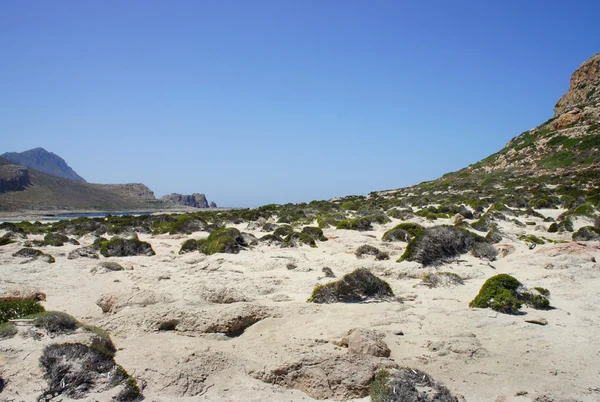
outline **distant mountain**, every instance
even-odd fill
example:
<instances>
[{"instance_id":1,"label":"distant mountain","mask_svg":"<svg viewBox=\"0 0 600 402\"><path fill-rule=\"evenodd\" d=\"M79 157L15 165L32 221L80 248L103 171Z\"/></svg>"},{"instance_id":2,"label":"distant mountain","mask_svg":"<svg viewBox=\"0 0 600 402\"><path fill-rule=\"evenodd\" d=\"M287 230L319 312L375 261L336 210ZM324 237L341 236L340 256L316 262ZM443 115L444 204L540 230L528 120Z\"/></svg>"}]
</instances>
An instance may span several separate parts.
<instances>
[{"instance_id":1,"label":"distant mountain","mask_svg":"<svg viewBox=\"0 0 600 402\"><path fill-rule=\"evenodd\" d=\"M76 181L52 175L20 165L16 165L7 159L0 157L0 211L55 210L79 210L122 211L169 209L173 206L156 199L153 192L143 184L139 183L125 184L98 184Z\"/></svg>"},{"instance_id":2,"label":"distant mountain","mask_svg":"<svg viewBox=\"0 0 600 402\"><path fill-rule=\"evenodd\" d=\"M22 165L32 169L34 169L47 174L72 180L79 182L85 182L87 181L80 176L59 156L42 148L36 148L19 153L15 152L8 152L0 156L18 165Z\"/></svg>"}]
</instances>

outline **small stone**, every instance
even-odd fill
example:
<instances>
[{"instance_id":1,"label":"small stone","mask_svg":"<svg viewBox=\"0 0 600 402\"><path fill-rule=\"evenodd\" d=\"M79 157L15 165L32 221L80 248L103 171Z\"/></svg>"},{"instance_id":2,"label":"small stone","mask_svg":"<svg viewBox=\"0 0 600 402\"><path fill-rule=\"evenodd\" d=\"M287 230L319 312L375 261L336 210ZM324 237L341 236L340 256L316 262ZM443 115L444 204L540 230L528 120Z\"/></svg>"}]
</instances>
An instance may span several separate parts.
<instances>
[{"instance_id":1,"label":"small stone","mask_svg":"<svg viewBox=\"0 0 600 402\"><path fill-rule=\"evenodd\" d=\"M535 324L544 326L548 324L548 322L546 319L542 318L536 318L532 319L526 319L524 320L525 322Z\"/></svg>"},{"instance_id":2,"label":"small stone","mask_svg":"<svg viewBox=\"0 0 600 402\"><path fill-rule=\"evenodd\" d=\"M394 336L395 335L402 336L404 335L404 332L401 330L395 330L397 331L393 331Z\"/></svg>"}]
</instances>

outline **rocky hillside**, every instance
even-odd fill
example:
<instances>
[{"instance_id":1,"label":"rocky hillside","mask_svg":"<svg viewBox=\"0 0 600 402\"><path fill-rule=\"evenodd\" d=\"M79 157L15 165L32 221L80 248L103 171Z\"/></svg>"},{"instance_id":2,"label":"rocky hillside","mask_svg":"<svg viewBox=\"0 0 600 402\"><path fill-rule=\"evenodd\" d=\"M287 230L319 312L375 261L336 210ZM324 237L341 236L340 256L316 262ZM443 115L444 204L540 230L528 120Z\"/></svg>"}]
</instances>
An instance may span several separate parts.
<instances>
[{"instance_id":1,"label":"rocky hillside","mask_svg":"<svg viewBox=\"0 0 600 402\"><path fill-rule=\"evenodd\" d=\"M402 189L372 193L370 198L388 206L420 206L432 203L444 204L461 203L475 207L479 205L485 206L497 202L519 208L529 207L542 208L563 205L567 207L580 196L592 205L600 204L600 52L587 60L573 73L569 89L556 104L553 117L540 125L514 138L500 151L463 169L445 175L439 179Z\"/></svg>"},{"instance_id":2,"label":"rocky hillside","mask_svg":"<svg viewBox=\"0 0 600 402\"><path fill-rule=\"evenodd\" d=\"M30 180L29 176L28 169L23 166L17 165L8 164L6 165L0 165L0 193L10 191L20 191L24 190L26 186L30 185Z\"/></svg>"},{"instance_id":3,"label":"rocky hillside","mask_svg":"<svg viewBox=\"0 0 600 402\"><path fill-rule=\"evenodd\" d=\"M161 208L168 208L169 206L155 198L153 192L143 184L95 184L75 181L47 174L37 170L14 164L6 159L0 157L0 211L39 210L99 210L108 211L131 210L143 210Z\"/></svg>"},{"instance_id":4,"label":"rocky hillside","mask_svg":"<svg viewBox=\"0 0 600 402\"><path fill-rule=\"evenodd\" d=\"M85 182L87 181L80 176L59 156L42 148L36 148L19 153L15 152L9 152L0 156L18 165L22 165L32 169L34 169L47 174L72 180L80 182Z\"/></svg>"}]
</instances>

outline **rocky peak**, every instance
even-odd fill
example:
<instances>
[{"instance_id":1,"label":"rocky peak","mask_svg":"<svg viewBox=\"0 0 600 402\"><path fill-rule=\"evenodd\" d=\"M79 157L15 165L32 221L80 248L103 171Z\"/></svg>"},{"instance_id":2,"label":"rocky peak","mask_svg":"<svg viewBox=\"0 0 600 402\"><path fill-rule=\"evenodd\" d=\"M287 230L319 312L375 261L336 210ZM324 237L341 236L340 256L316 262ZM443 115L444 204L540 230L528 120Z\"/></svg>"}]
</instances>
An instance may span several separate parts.
<instances>
[{"instance_id":1,"label":"rocky peak","mask_svg":"<svg viewBox=\"0 0 600 402\"><path fill-rule=\"evenodd\" d=\"M59 156L51 152L46 151L44 148L39 147L19 153L15 152L9 152L2 155L1 156L16 164L22 165L32 169L34 169L50 175L64 178L80 182L85 182L85 180L80 176Z\"/></svg>"},{"instance_id":2,"label":"rocky peak","mask_svg":"<svg viewBox=\"0 0 600 402\"><path fill-rule=\"evenodd\" d=\"M206 198L205 194L195 193L189 195L185 195L176 193L172 193L162 197L161 200L172 204L194 207L195 208L209 208L209 204Z\"/></svg>"},{"instance_id":3,"label":"rocky peak","mask_svg":"<svg viewBox=\"0 0 600 402\"><path fill-rule=\"evenodd\" d=\"M554 107L555 116L559 116L566 113L578 110L582 112L587 108L598 109L600 97L600 52L589 59L580 65L580 66L572 75L569 89L559 100Z\"/></svg>"}]
</instances>

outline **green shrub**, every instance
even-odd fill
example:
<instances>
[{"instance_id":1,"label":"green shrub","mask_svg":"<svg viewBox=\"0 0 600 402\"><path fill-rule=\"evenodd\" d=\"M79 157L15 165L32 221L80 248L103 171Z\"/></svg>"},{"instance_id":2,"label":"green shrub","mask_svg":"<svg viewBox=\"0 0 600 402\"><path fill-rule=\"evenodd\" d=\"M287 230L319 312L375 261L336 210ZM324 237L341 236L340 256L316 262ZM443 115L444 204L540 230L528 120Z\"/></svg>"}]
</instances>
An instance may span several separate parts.
<instances>
[{"instance_id":1,"label":"green shrub","mask_svg":"<svg viewBox=\"0 0 600 402\"><path fill-rule=\"evenodd\" d=\"M202 244L199 251L207 255L210 255L218 253L227 253L236 254L240 251L240 246L236 240L230 236L219 236L215 238L211 239L209 235L209 238L204 242Z\"/></svg>"},{"instance_id":2,"label":"green shrub","mask_svg":"<svg viewBox=\"0 0 600 402\"><path fill-rule=\"evenodd\" d=\"M65 245L63 244L69 241L69 238L65 235L57 233L49 233L45 235L44 240L44 244L47 245L58 247Z\"/></svg>"},{"instance_id":3,"label":"green shrub","mask_svg":"<svg viewBox=\"0 0 600 402\"><path fill-rule=\"evenodd\" d=\"M594 208L590 205L588 204L584 204L576 207L572 210L572 214L574 215L583 216L593 216L595 212Z\"/></svg>"},{"instance_id":4,"label":"green shrub","mask_svg":"<svg viewBox=\"0 0 600 402\"><path fill-rule=\"evenodd\" d=\"M40 313L45 311L44 307L34 300L8 300L6 301L0 301L0 324L8 321L14 319L19 319L32 314Z\"/></svg>"},{"instance_id":5,"label":"green shrub","mask_svg":"<svg viewBox=\"0 0 600 402\"><path fill-rule=\"evenodd\" d=\"M12 239L4 237L0 237L0 246L8 245L9 244L14 243L14 241Z\"/></svg>"},{"instance_id":6,"label":"green shrub","mask_svg":"<svg viewBox=\"0 0 600 402\"><path fill-rule=\"evenodd\" d=\"M491 308L496 311L507 314L517 314L523 303L535 309L546 309L550 307L550 303L548 299L549 291L544 288L534 288L536 293L526 291L522 288L522 284L515 278L507 274L500 274L490 278L485 282L476 298L468 304L471 307L484 308Z\"/></svg>"},{"instance_id":7,"label":"green shrub","mask_svg":"<svg viewBox=\"0 0 600 402\"><path fill-rule=\"evenodd\" d=\"M417 261L425 266L432 265L438 265L450 259L467 252L477 243L484 243L485 239L465 229L452 226L437 226L428 228L409 242L405 251L399 261Z\"/></svg>"},{"instance_id":8,"label":"green shrub","mask_svg":"<svg viewBox=\"0 0 600 402\"><path fill-rule=\"evenodd\" d=\"M379 261L388 260L389 260L390 257L388 252L382 251L381 251L375 256L375 260Z\"/></svg>"},{"instance_id":9,"label":"green shrub","mask_svg":"<svg viewBox=\"0 0 600 402\"><path fill-rule=\"evenodd\" d=\"M304 233L310 236L316 241L328 241L328 238L324 236L323 230L321 228L317 227L312 227L308 226L303 228L302 233Z\"/></svg>"},{"instance_id":10,"label":"green shrub","mask_svg":"<svg viewBox=\"0 0 600 402\"><path fill-rule=\"evenodd\" d=\"M275 230L273 234L275 236L281 237L285 237L289 235L294 232L294 230L292 226L288 225L283 225Z\"/></svg>"},{"instance_id":11,"label":"green shrub","mask_svg":"<svg viewBox=\"0 0 600 402\"><path fill-rule=\"evenodd\" d=\"M206 241L206 239L186 239L188 240L184 241L179 251L179 254L184 254L189 252L200 251Z\"/></svg>"},{"instance_id":12,"label":"green shrub","mask_svg":"<svg viewBox=\"0 0 600 402\"><path fill-rule=\"evenodd\" d=\"M11 338L18 333L18 331L15 325L9 322L3 322L5 323L0 323L0 340L7 339ZM1 388L0 386L0 390L1 392Z\"/></svg>"},{"instance_id":13,"label":"green shrub","mask_svg":"<svg viewBox=\"0 0 600 402\"><path fill-rule=\"evenodd\" d=\"M528 235L520 235L519 234L518 239L524 241L528 243L536 244L537 245L541 245L545 244L545 241L541 239L534 235L530 234Z\"/></svg>"},{"instance_id":14,"label":"green shrub","mask_svg":"<svg viewBox=\"0 0 600 402\"><path fill-rule=\"evenodd\" d=\"M314 238L308 234L303 232L304 233L293 232L288 235L283 241L284 245L291 247L296 247L302 244L308 245L313 248L317 248Z\"/></svg>"},{"instance_id":15,"label":"green shrub","mask_svg":"<svg viewBox=\"0 0 600 402\"><path fill-rule=\"evenodd\" d=\"M365 255L369 255L374 256L378 255L381 251L379 249L373 246L364 244L358 247L358 248L355 252L356 258L360 258Z\"/></svg>"},{"instance_id":16,"label":"green shrub","mask_svg":"<svg viewBox=\"0 0 600 402\"><path fill-rule=\"evenodd\" d=\"M502 236L496 227L492 227L492 228L487 234L485 237L485 241L490 244L496 244L502 241Z\"/></svg>"},{"instance_id":17,"label":"green shrub","mask_svg":"<svg viewBox=\"0 0 600 402\"><path fill-rule=\"evenodd\" d=\"M522 285L519 281L513 277L507 274L500 274L490 278L485 282L476 298L470 302L469 306L479 308L492 308L493 310L507 314L516 314L523 304L518 298L517 289Z\"/></svg>"},{"instance_id":18,"label":"green shrub","mask_svg":"<svg viewBox=\"0 0 600 402\"><path fill-rule=\"evenodd\" d=\"M374 379L369 388L369 395L372 402L389 402L388 395L390 373L385 369L381 369L377 371Z\"/></svg>"},{"instance_id":19,"label":"green shrub","mask_svg":"<svg viewBox=\"0 0 600 402\"><path fill-rule=\"evenodd\" d=\"M430 288L433 288L441 286L451 286L460 285L464 284L464 280L458 275L454 273L450 272L435 272L431 273L428 273L423 276L421 284Z\"/></svg>"},{"instance_id":20,"label":"green shrub","mask_svg":"<svg viewBox=\"0 0 600 402\"><path fill-rule=\"evenodd\" d=\"M367 218L359 218L355 219L347 219L340 221L336 227L336 229L341 229L361 231L368 231L373 229L371 223L371 221Z\"/></svg>"},{"instance_id":21,"label":"green shrub","mask_svg":"<svg viewBox=\"0 0 600 402\"><path fill-rule=\"evenodd\" d=\"M334 217L328 216L324 216L317 218L317 223L319 228L323 228L336 227L340 221L340 220Z\"/></svg>"},{"instance_id":22,"label":"green shrub","mask_svg":"<svg viewBox=\"0 0 600 402\"><path fill-rule=\"evenodd\" d=\"M49 311L45 312L42 312L28 318L34 318L34 326L45 329L48 333L59 334L74 332L80 325L76 319L66 313L55 311Z\"/></svg>"},{"instance_id":23,"label":"green shrub","mask_svg":"<svg viewBox=\"0 0 600 402\"><path fill-rule=\"evenodd\" d=\"M354 302L359 302L369 298L381 299L385 299L395 296L389 284L374 275L366 269L361 268L343 276L340 280L317 286L313 291L311 297L306 301L317 303Z\"/></svg>"},{"instance_id":24,"label":"green shrub","mask_svg":"<svg viewBox=\"0 0 600 402\"><path fill-rule=\"evenodd\" d=\"M549 290L545 288L541 287L534 287L533 289L537 291L537 292L543 296L549 296L550 294Z\"/></svg>"},{"instance_id":25,"label":"green shrub","mask_svg":"<svg viewBox=\"0 0 600 402\"><path fill-rule=\"evenodd\" d=\"M458 400L447 388L440 384L435 382L429 375L420 370L406 367L403 367L398 369L389 371L382 369L377 372L369 390L369 394L372 402L458 402Z\"/></svg>"}]
</instances>

